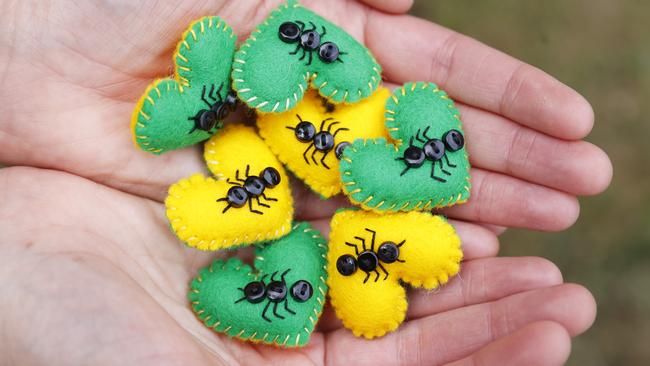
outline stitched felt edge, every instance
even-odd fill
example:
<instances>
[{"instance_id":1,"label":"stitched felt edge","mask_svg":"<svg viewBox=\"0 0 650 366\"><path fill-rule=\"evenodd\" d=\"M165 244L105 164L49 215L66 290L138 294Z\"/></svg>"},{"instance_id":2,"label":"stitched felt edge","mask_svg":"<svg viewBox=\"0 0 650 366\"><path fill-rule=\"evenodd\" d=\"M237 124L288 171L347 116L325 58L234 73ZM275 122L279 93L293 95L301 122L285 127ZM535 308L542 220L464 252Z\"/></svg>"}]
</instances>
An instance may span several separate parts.
<instances>
[{"instance_id":1,"label":"stitched felt edge","mask_svg":"<svg viewBox=\"0 0 650 366\"><path fill-rule=\"evenodd\" d=\"M253 43L257 41L255 35L263 32L269 25L268 20L280 15L284 10L290 7L297 8L303 6L296 0L287 0L287 2L273 10L267 18L260 24L256 28L250 35L235 54L231 79L233 83L233 88L237 93L239 99L243 101L252 108L264 113L279 113L287 111L294 108L298 102L302 99L309 85L318 91L321 96L334 103L347 103L349 92L338 94L339 88L330 84L316 73L306 71L303 77L303 81L298 84L300 90L299 93L293 93L293 98L290 96L286 99L284 105L277 101L272 107L269 101L260 99L258 95L251 95L251 88L247 81L241 78L239 74L243 74L243 70L235 64L245 65L248 57L245 49L250 48ZM380 84L382 79L381 74L382 70L380 65L365 45L361 44L374 64L373 69L377 75L372 77L372 82L368 82L369 90L363 93L358 89L358 99L350 102L351 104L369 96L377 89ZM313 12L309 9L306 10Z\"/></svg>"},{"instance_id":2,"label":"stitched felt edge","mask_svg":"<svg viewBox=\"0 0 650 366\"><path fill-rule=\"evenodd\" d=\"M180 240L190 247L205 251L214 251L222 249L231 249L245 245L249 245L264 241L277 239L289 233L291 227L293 212L287 216L287 220L283 223L281 227L264 233L258 233L253 239L247 235L239 236L224 239L220 242L213 239L209 241L196 238L188 228L183 219L176 214L176 203L184 199L184 193L188 190L192 190L195 185L202 184L214 179L210 177L206 177L201 174L195 174L187 178L182 179L169 188L169 193L165 201L166 211L166 215L170 223L173 232L177 237Z\"/></svg>"},{"instance_id":3,"label":"stitched felt edge","mask_svg":"<svg viewBox=\"0 0 650 366\"><path fill-rule=\"evenodd\" d=\"M298 333L288 334L278 334L272 338L268 338L270 333L266 333L260 338L257 332L248 331L236 325L226 325L219 319L214 319L209 316L203 315L205 311L199 301L193 300L192 294L200 294L197 283L202 282L202 274L207 271L212 273L215 267L220 265L222 269L234 265L236 270L251 266L246 265L238 258L232 258L228 260L215 260L207 269L203 268L195 279L191 282L188 297L192 308L198 319L202 321L205 326L217 332L226 334L227 336L249 342L260 343L286 348L294 348L306 345L322 313L328 288L327 281L327 244L321 233L306 222L294 223L292 230L302 230L306 233L313 232L312 238L316 241L320 254L323 274L319 278L318 292L315 292L318 306L312 309L313 315L309 314L308 321ZM258 245L255 250L255 269L251 268L249 276L253 276L256 281L260 277L257 268L262 247ZM289 342L294 336L296 341ZM273 245L273 243L266 244Z\"/></svg>"},{"instance_id":4,"label":"stitched felt edge","mask_svg":"<svg viewBox=\"0 0 650 366\"><path fill-rule=\"evenodd\" d=\"M212 28L213 20L215 18L217 30L222 24L224 25L223 32L230 32L230 38L236 37L233 30L227 25L223 19L215 16L205 16L194 21L189 25L182 35L181 40L177 43L175 51L172 58L174 62L174 77L157 79L149 85L136 104L131 116L130 127L132 134L132 140L135 146L141 149L157 155L161 154L168 151L160 148L148 147L150 143L146 141L149 137L144 133L151 117L142 110L145 102L149 102L153 107L157 99L161 97L161 93L157 86L162 82L168 80L173 80L177 82L174 86L182 95L185 91L184 86L187 87L190 85L189 81L185 76L187 72L191 72L191 70L187 65L189 61L182 53L182 47L190 51L190 46L186 39L191 35L194 41L198 41L194 27L198 25L202 33L205 28L204 20L208 19L208 28ZM167 86L167 92L171 91L169 82Z\"/></svg>"}]
</instances>

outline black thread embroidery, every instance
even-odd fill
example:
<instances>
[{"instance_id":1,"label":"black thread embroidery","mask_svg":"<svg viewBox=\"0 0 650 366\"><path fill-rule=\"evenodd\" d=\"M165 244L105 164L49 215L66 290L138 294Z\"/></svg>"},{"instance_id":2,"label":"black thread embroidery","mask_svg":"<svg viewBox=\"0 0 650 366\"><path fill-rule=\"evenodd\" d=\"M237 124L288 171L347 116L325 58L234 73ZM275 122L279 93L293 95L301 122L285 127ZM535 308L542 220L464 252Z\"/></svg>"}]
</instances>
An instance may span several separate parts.
<instances>
[{"instance_id":1,"label":"black thread embroidery","mask_svg":"<svg viewBox=\"0 0 650 366\"><path fill-rule=\"evenodd\" d=\"M278 32L279 38L286 43L297 43L296 49L288 54L295 55L301 50L303 52L299 60L303 60L308 54L308 61L305 65L311 65L314 51L318 50L318 56L320 60L326 63L331 63L335 61L343 62L339 56L347 53L339 50L338 46L332 42L325 42L321 43L322 38L327 34L326 28L321 25L322 33L316 32L316 25L310 21L311 29L305 29L305 23L297 20L294 22L285 22L280 25Z\"/></svg>"},{"instance_id":2,"label":"black thread embroidery","mask_svg":"<svg viewBox=\"0 0 650 366\"><path fill-rule=\"evenodd\" d=\"M221 96L221 91L224 84L221 83L215 94L215 87L213 83L211 86L210 91L206 94L207 89L205 85L202 88L201 100L207 105L208 109L202 109L197 112L195 116L188 117L188 120L194 121L194 126L188 133L192 133L196 130L200 130L208 132L218 125L221 121L227 117L230 112L234 111L238 103L236 96L232 91L229 91L224 101Z\"/></svg>"},{"instance_id":3,"label":"black thread embroidery","mask_svg":"<svg viewBox=\"0 0 650 366\"><path fill-rule=\"evenodd\" d=\"M232 181L228 178L227 182L233 185L228 191L226 197L220 198L215 201L219 202L223 201L227 202L227 206L223 209L222 214L232 207L241 208L248 202L249 211L253 213L262 215L263 212L253 209L252 204L254 198L259 206L269 208L270 206L260 201L260 196L267 201L278 201L276 198L268 197L264 193L267 188L272 189L280 183L281 179L279 172L274 167L268 167L263 170L258 177L249 175L250 166L246 165L245 179L239 178L239 169L235 173L236 182Z\"/></svg>"},{"instance_id":4,"label":"black thread embroidery","mask_svg":"<svg viewBox=\"0 0 650 366\"><path fill-rule=\"evenodd\" d=\"M300 122L294 127L290 126L286 126L287 129L293 130L297 139L301 142L309 144L303 155L305 162L311 164L306 154L314 147L311 158L315 165L319 165L315 157L317 152L323 153L320 163L327 169L331 169L325 162L325 158L333 148L338 159L340 159L343 149L350 144L345 141L340 143L334 148L335 138L337 133L341 131L349 131L349 129L342 127L338 128L332 133L331 131L332 127L342 122L336 121L331 117L327 118L322 121L318 132L317 133L315 127L311 122L302 120L301 115L296 115ZM324 132L325 123L332 121Z\"/></svg>"},{"instance_id":5,"label":"black thread embroidery","mask_svg":"<svg viewBox=\"0 0 650 366\"><path fill-rule=\"evenodd\" d=\"M432 138L426 135L430 127L426 127L421 135L427 140L421 139L419 128L414 139L424 144L422 148L413 145L414 136L411 136L409 146L404 152L403 157L396 158L396 160L403 160L406 166L399 176L403 176L409 169L421 167L427 159L432 161L431 178L443 183L448 180L435 175L435 167L437 162L443 174L449 176L452 174L443 167L443 157L448 167L453 168L458 166L451 163L447 156L447 152L455 152L463 148L464 144L464 136L457 130L453 129L446 132L442 137L442 139Z\"/></svg>"},{"instance_id":6,"label":"black thread embroidery","mask_svg":"<svg viewBox=\"0 0 650 366\"><path fill-rule=\"evenodd\" d=\"M356 257L348 254L342 255L338 258L336 264L338 272L344 276L349 276L355 273L358 268L366 273L363 283L367 282L370 276L370 272L374 272L376 276L374 281L377 282L380 275L377 268L381 269L385 273L384 281L388 278L389 274L382 264L383 263L388 264L396 262L400 262L404 263L405 261L399 258L399 249L407 240L403 240L399 243L388 241L383 242L378 248L376 253L374 248L376 236L376 231L366 228L364 229L372 235L370 249L366 248L365 239L359 236L353 237L361 242L362 248L361 254L356 244L345 242L345 245L355 248Z\"/></svg>"}]
</instances>

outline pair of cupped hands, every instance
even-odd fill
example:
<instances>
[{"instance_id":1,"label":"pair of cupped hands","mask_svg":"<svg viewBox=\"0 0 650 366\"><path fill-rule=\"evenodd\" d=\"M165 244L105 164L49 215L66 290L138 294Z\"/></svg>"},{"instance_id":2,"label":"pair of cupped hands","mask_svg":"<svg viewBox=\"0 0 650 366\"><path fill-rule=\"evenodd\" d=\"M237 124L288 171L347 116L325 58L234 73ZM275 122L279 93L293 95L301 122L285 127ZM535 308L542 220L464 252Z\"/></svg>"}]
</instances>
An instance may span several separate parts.
<instances>
[{"instance_id":1,"label":"pair of cupped hands","mask_svg":"<svg viewBox=\"0 0 650 366\"><path fill-rule=\"evenodd\" d=\"M465 36L405 14L411 0L304 1L305 5L335 22L367 45L383 67L386 84L392 86L409 81L433 81L457 100L467 136L473 186L469 203L445 210L462 239L465 257L460 275L437 292L411 291L407 321L394 333L372 341L356 338L327 309L308 347L284 350L231 340L204 327L192 313L185 297L189 280L216 255L183 247L169 230L162 203L169 185L181 178L205 170L199 147L154 157L133 147L128 122L136 100L152 79L171 73L171 54L184 28L194 19L211 13L225 18L242 39L281 1L133 1L5 0L0 3L0 163L11 166L0 170L0 365L201 365L226 364L431 365L559 365L569 356L571 338L587 330L595 318L595 302L589 291L579 285L565 284L558 268L547 260L533 257L497 258L499 234L508 226L555 232L570 227L580 214L577 196L598 194L608 186L613 169L605 152L582 139L592 130L594 117L590 105L579 94L543 72ZM342 197L323 202L296 182L296 220L309 220L326 235L330 217L345 201ZM588 242L566 242L589 250Z\"/></svg>"}]
</instances>

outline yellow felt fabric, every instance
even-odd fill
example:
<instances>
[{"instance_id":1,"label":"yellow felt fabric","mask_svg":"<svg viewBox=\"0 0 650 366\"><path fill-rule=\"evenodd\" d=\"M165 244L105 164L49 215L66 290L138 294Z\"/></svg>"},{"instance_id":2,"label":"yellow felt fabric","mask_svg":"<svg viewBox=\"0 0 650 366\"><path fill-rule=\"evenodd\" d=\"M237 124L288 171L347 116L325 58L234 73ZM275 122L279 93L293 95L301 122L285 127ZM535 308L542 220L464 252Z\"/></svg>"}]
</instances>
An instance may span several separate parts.
<instances>
[{"instance_id":1,"label":"yellow felt fabric","mask_svg":"<svg viewBox=\"0 0 650 366\"><path fill-rule=\"evenodd\" d=\"M350 209L337 212L332 218L328 258L328 276L329 294L332 306L346 328L350 328L355 335L370 338L378 337L396 329L403 321L407 310L406 291L399 282L400 280L412 286L433 289L448 282L449 278L458 273L462 257L461 242L454 229L444 218L425 212L405 212L380 214L369 211ZM375 252L381 243L388 241L399 243L403 240L398 258L405 261L382 264L389 274L385 280L383 272L376 282L375 274L371 273L369 280L364 284L366 273L360 269L349 276L343 276L336 268L337 259L342 255L348 254L356 257L354 248L345 244L346 242L358 244L356 237L364 238L369 249L371 236L366 228L376 231Z\"/></svg>"},{"instance_id":2,"label":"yellow felt fabric","mask_svg":"<svg viewBox=\"0 0 650 366\"><path fill-rule=\"evenodd\" d=\"M358 138L369 139L367 138L388 137L384 124L384 117L386 101L390 94L390 90L381 87L369 97L357 103L336 105L333 112L328 112L318 92L312 89L308 91L302 101L292 110L281 113L260 114L257 119L257 123L260 134L278 157L296 176L302 180L314 191L323 197L328 198L341 192L341 182L339 168L339 161L336 157L334 150L330 151L324 160L329 169L320 164L320 160L323 156L321 152L316 153L316 159L319 163L315 165L311 158L313 146L307 155L309 163L305 161L303 154L310 144L299 141L295 136L294 131L285 127L295 127L300 121L297 116L301 117L303 121L310 121L318 131L322 121L330 117L334 119L325 123L325 128L334 121L341 122L331 127L333 132L340 128L348 128L349 132L341 129L335 137L335 146L342 141L352 142Z\"/></svg>"},{"instance_id":3,"label":"yellow felt fabric","mask_svg":"<svg viewBox=\"0 0 650 366\"><path fill-rule=\"evenodd\" d=\"M215 179L197 174L176 183L170 187L168 196L165 202L168 216L172 229L180 239L192 247L203 250L216 250L236 247L279 238L290 232L293 215L293 203L287 175L282 166L262 140L251 128L240 125L228 125L221 134L214 135L206 145L206 158L211 171L219 178ZM250 165L250 175L258 175L265 167L273 167L281 174L281 182L273 188L268 188L263 192L269 197L276 198L276 201L261 200L271 207L260 207L254 200L253 208L264 213L261 215L250 212L248 205L240 208L233 207L223 212L228 202L218 202L217 199L226 197L228 190L234 186L225 180L235 178L235 171L239 169L239 176L243 179L247 165Z\"/></svg>"}]
</instances>

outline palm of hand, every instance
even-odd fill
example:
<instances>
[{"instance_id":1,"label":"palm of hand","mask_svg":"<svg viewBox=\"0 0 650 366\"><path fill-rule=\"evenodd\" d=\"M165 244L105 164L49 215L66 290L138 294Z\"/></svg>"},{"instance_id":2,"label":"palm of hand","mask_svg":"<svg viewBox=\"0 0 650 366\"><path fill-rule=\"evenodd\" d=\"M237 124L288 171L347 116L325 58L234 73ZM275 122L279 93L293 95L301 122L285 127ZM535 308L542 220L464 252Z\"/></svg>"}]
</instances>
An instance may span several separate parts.
<instances>
[{"instance_id":1,"label":"palm of hand","mask_svg":"<svg viewBox=\"0 0 650 366\"><path fill-rule=\"evenodd\" d=\"M549 364L566 356L566 349L552 356L547 350L566 343L566 329L573 335L587 328L593 317L593 300L583 288L564 284L555 266L536 258L494 259L497 246L495 234L478 223L455 221L467 253L461 276L435 295L419 292L412 293L409 320L400 331L373 342L353 338L327 311L308 348L289 351L249 345L216 335L199 323L186 305L187 284L196 271L215 256L182 247L168 229L161 203L169 183L205 168L197 148L152 157L133 149L127 124L134 101L153 78L169 73L171 52L186 23L203 14L220 14L240 35L249 32L276 4L223 3L127 2L112 5L60 2L15 5L2 16L10 20L12 36L0 41L7 52L0 56L0 64L6 65L0 99L6 111L0 126L0 162L54 169L7 168L0 171L0 230L3 234L0 280L10 297L5 296L5 329L17 342L0 344L0 353L21 363L80 364L96 363L207 364L216 361L250 363L270 362L338 364L354 357L373 363L443 363L469 357L491 360L506 356L521 357L536 344L537 360L548 359ZM446 212L454 218L487 224L554 230L571 224L576 214L575 194L593 194L605 188L609 180L609 162L600 150L586 142L561 140L581 138L590 128L591 117L582 100L559 83L492 50L430 24L402 16L388 15L362 4L341 0L335 5L307 4L367 42L384 66L390 82L433 79L461 101L474 167L473 202ZM471 51L498 66L478 65L514 75L506 82L473 75L474 83L505 84L487 91L461 90L471 64ZM299 188L297 219L310 220L323 231L339 200L311 205L315 198ZM418 44L426 36L447 40L413 55L389 49ZM564 100L554 111L534 103L534 87L549 91L550 102ZM382 28L408 29L412 41L403 41ZM399 54L411 59L410 66L400 64ZM421 74L425 62L432 65L430 74Z\"/></svg>"}]
</instances>

